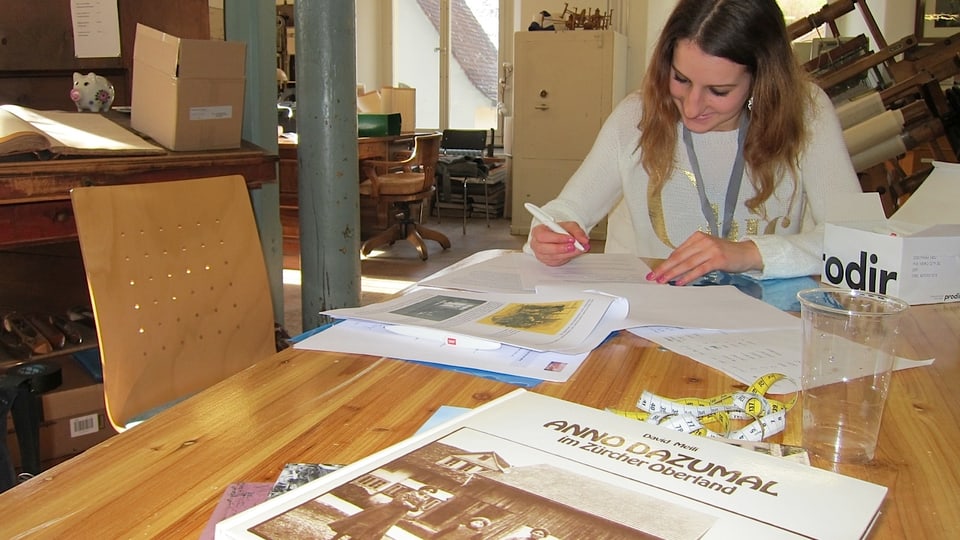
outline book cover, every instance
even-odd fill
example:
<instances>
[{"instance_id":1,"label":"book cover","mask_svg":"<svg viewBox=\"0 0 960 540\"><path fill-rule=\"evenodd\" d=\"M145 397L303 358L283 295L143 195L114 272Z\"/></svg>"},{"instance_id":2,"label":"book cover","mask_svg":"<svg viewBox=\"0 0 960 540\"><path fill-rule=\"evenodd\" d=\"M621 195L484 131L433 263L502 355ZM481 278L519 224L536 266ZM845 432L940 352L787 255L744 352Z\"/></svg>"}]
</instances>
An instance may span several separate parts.
<instances>
[{"instance_id":1,"label":"book cover","mask_svg":"<svg viewBox=\"0 0 960 540\"><path fill-rule=\"evenodd\" d=\"M666 538L670 539L765 538L862 538L870 531L887 488L707 438L694 437L543 395L519 390L217 524L218 539L338 538L517 538L538 528L548 532L547 538Z\"/></svg>"},{"instance_id":2,"label":"book cover","mask_svg":"<svg viewBox=\"0 0 960 540\"><path fill-rule=\"evenodd\" d=\"M85 112L72 112L49 110L40 111L14 105L0 105L0 156L31 153L38 154L85 156L110 155L143 155L164 154L165 150L149 142L101 114Z\"/></svg>"}]
</instances>

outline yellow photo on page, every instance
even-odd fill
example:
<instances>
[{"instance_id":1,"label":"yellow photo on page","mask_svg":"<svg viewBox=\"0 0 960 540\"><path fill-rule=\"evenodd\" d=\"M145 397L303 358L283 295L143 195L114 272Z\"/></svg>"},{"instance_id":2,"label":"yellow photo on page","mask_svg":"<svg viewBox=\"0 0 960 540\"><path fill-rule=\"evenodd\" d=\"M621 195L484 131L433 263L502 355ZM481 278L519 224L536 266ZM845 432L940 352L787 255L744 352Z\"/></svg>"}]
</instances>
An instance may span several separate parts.
<instances>
[{"instance_id":1,"label":"yellow photo on page","mask_svg":"<svg viewBox=\"0 0 960 540\"><path fill-rule=\"evenodd\" d=\"M550 335L554 335L560 332L578 312L584 302L578 301L541 303L512 303L507 305L502 309L478 321L479 323Z\"/></svg>"}]
</instances>

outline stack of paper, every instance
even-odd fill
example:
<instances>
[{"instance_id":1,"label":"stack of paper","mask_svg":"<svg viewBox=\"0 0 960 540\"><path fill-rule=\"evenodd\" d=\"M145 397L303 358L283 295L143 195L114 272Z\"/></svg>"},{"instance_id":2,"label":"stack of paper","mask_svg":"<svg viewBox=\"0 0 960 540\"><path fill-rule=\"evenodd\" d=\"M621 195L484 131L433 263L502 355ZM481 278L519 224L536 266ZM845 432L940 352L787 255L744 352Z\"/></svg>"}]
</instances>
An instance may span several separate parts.
<instances>
[{"instance_id":1,"label":"stack of paper","mask_svg":"<svg viewBox=\"0 0 960 540\"><path fill-rule=\"evenodd\" d=\"M561 267L546 267L529 255L516 252L483 252L422 281L403 295L383 303L323 312L342 322L295 345L300 348L375 355L427 362L520 378L509 381L529 386L543 380L561 382L568 380L590 352L613 332L626 328L661 327L708 330L712 332L770 331L795 333L799 344L799 319L747 295L732 286L698 287L673 287L647 282L644 276L651 270L641 259L628 255L586 254ZM799 365L799 354L791 347L787 361ZM750 369L738 369L737 379L754 376Z\"/></svg>"},{"instance_id":2,"label":"stack of paper","mask_svg":"<svg viewBox=\"0 0 960 540\"><path fill-rule=\"evenodd\" d=\"M297 344L297 347L386 356L444 364L541 380L566 381L589 353L612 332L627 327L626 318L628 307L626 300L611 295L568 288L516 294L475 292L421 287L388 301L361 307L326 311L325 314L344 321Z\"/></svg>"}]
</instances>

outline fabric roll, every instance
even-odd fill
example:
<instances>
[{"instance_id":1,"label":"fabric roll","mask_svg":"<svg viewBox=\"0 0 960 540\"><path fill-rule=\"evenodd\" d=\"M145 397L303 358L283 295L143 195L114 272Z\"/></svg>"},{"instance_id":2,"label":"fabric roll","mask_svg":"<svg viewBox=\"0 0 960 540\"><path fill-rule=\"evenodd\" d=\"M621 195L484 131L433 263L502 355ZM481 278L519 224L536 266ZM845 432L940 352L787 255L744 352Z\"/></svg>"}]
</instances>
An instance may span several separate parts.
<instances>
[{"instance_id":1,"label":"fabric roll","mask_svg":"<svg viewBox=\"0 0 960 540\"><path fill-rule=\"evenodd\" d=\"M865 121L872 117L882 114L886 109L879 92L871 92L871 93L853 100L845 102L835 108L843 130Z\"/></svg>"},{"instance_id":2,"label":"fabric roll","mask_svg":"<svg viewBox=\"0 0 960 540\"><path fill-rule=\"evenodd\" d=\"M844 130L843 135L850 155L855 155L865 151L879 143L899 134L903 128L904 122L902 112L898 110L890 110L859 123L854 126Z\"/></svg>"},{"instance_id":3,"label":"fabric roll","mask_svg":"<svg viewBox=\"0 0 960 540\"><path fill-rule=\"evenodd\" d=\"M868 168L905 153L907 149L902 137L898 133L892 137L873 145L867 149L851 157L854 168L858 172L866 170Z\"/></svg>"}]
</instances>

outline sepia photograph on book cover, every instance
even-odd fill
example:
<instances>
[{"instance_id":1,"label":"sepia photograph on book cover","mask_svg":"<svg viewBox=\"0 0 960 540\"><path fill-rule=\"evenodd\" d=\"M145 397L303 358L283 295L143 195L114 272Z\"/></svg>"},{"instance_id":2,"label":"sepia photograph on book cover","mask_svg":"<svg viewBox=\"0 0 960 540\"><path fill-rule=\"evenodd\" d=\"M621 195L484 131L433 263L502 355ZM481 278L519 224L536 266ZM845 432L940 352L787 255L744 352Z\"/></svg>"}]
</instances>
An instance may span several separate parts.
<instances>
[{"instance_id":1,"label":"sepia photograph on book cover","mask_svg":"<svg viewBox=\"0 0 960 540\"><path fill-rule=\"evenodd\" d=\"M217 524L217 538L423 539L436 538L518 539L523 538L574 539L660 538L682 540L704 538L861 538L867 534L887 491L884 487L712 440L688 435L553 398L520 390Z\"/></svg>"}]
</instances>

